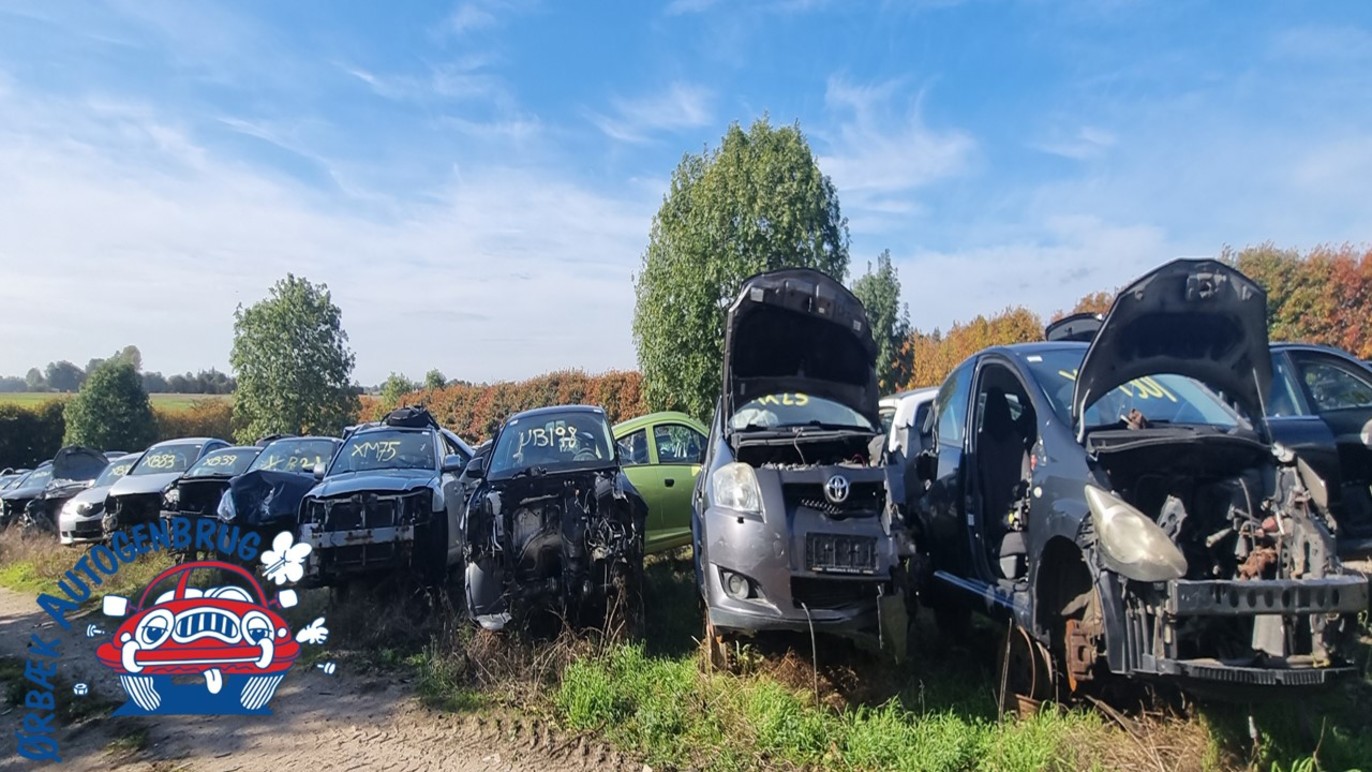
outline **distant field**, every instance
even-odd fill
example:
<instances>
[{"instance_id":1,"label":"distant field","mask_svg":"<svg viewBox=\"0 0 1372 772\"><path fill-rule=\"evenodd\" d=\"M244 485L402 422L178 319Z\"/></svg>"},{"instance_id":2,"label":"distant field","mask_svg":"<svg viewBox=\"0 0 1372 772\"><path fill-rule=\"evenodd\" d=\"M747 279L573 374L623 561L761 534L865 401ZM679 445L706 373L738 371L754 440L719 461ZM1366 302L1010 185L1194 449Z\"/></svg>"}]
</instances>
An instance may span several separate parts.
<instances>
[{"instance_id":1,"label":"distant field","mask_svg":"<svg viewBox=\"0 0 1372 772\"><path fill-rule=\"evenodd\" d=\"M149 395L151 403L154 407L172 411L185 410L198 400L231 400L231 395L157 393ZM73 395L42 392L20 392L16 393L0 393L0 404L14 404L26 407L33 407L53 399L65 399Z\"/></svg>"}]
</instances>

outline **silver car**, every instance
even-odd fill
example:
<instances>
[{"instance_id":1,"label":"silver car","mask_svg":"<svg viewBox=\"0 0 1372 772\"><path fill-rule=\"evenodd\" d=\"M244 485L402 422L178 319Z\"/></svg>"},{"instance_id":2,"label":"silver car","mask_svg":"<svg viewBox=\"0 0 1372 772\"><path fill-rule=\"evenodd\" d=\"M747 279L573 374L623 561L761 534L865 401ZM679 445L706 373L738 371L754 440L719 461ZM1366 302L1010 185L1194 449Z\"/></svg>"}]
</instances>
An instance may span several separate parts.
<instances>
[{"instance_id":1,"label":"silver car","mask_svg":"<svg viewBox=\"0 0 1372 772\"><path fill-rule=\"evenodd\" d=\"M91 486L66 502L60 512L58 520L60 542L64 545L71 545L100 542L104 539L101 522L104 513L105 501L111 487L130 470L141 454L131 453L114 458Z\"/></svg>"}]
</instances>

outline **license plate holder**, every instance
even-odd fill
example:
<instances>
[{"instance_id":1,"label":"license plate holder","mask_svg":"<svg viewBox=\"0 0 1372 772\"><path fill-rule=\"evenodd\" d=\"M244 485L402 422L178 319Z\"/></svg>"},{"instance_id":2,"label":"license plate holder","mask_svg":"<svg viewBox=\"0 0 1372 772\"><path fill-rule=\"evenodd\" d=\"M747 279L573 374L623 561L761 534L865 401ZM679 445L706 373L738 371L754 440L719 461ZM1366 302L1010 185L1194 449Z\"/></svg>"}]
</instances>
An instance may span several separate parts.
<instances>
[{"instance_id":1,"label":"license plate holder","mask_svg":"<svg viewBox=\"0 0 1372 772\"><path fill-rule=\"evenodd\" d=\"M814 533L806 535L806 567L813 572L843 574L870 575L875 573L877 560L875 537Z\"/></svg>"}]
</instances>

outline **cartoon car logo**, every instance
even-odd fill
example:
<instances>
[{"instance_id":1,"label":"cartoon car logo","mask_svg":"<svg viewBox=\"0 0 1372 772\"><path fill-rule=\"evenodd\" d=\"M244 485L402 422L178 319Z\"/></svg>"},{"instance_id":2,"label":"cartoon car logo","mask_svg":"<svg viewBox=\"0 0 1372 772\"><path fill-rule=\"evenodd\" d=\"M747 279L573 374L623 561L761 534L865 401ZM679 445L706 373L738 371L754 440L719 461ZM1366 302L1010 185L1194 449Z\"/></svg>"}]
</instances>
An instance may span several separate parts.
<instances>
[{"instance_id":1,"label":"cartoon car logo","mask_svg":"<svg viewBox=\"0 0 1372 772\"><path fill-rule=\"evenodd\" d=\"M148 584L133 614L116 629L112 640L96 649L100 662L115 671L130 700L147 713L238 713L263 711L301 650L286 621L272 608L281 605L268 600L253 575L241 567L218 561L185 563L166 570ZM109 595L105 600L105 613L122 617L127 600ZM197 676L203 678L203 687L189 693L174 681Z\"/></svg>"}]
</instances>

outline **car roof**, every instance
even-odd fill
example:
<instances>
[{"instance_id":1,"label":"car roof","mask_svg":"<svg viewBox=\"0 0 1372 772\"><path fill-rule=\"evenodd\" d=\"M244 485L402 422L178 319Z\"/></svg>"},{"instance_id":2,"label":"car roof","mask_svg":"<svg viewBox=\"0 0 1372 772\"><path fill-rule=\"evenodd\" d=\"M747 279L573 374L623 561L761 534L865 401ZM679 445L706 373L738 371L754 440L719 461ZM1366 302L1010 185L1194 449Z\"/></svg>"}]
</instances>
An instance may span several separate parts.
<instances>
[{"instance_id":1,"label":"car roof","mask_svg":"<svg viewBox=\"0 0 1372 772\"><path fill-rule=\"evenodd\" d=\"M176 444L195 443L203 444L214 441L223 442L227 441L214 437L180 437L157 442L150 446L150 448Z\"/></svg>"},{"instance_id":2,"label":"car roof","mask_svg":"<svg viewBox=\"0 0 1372 772\"><path fill-rule=\"evenodd\" d=\"M569 413L594 413L604 415L604 410L600 406L577 404L575 405L564 405L540 407L515 413L508 417L506 421L516 418L534 417L542 415Z\"/></svg>"},{"instance_id":3,"label":"car roof","mask_svg":"<svg viewBox=\"0 0 1372 772\"><path fill-rule=\"evenodd\" d=\"M682 423L698 430L703 434L708 434L708 431L701 422L687 414L677 411L661 411L628 419L614 425L611 430L616 437L659 423L671 422Z\"/></svg>"},{"instance_id":4,"label":"car roof","mask_svg":"<svg viewBox=\"0 0 1372 772\"><path fill-rule=\"evenodd\" d=\"M904 399L912 397L921 398L930 395L936 394L939 388L938 386L925 386L912 389L909 389L882 397L880 403L884 405L895 405Z\"/></svg>"}]
</instances>

